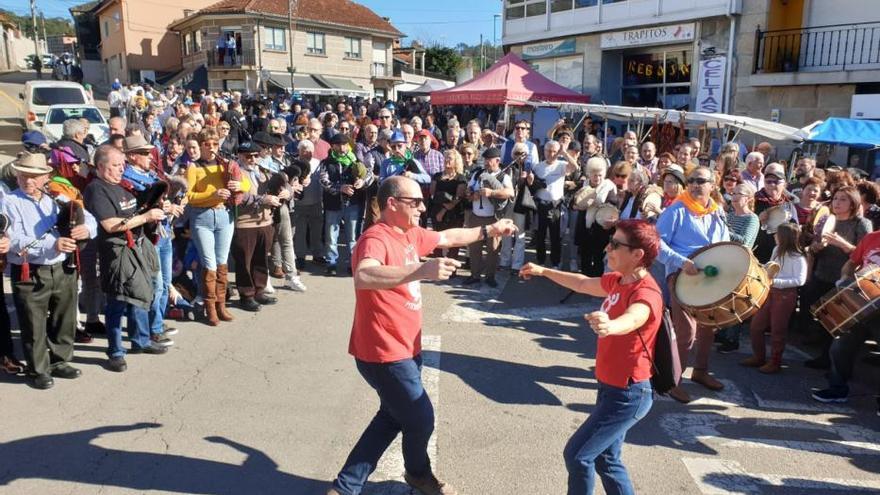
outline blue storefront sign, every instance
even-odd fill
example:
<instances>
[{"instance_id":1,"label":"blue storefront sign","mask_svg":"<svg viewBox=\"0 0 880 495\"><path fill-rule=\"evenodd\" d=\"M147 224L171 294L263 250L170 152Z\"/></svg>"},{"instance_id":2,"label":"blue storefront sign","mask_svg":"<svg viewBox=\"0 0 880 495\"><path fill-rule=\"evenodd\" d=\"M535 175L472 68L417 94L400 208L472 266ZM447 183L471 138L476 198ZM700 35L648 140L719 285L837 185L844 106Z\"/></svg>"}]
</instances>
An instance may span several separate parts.
<instances>
[{"instance_id":1,"label":"blue storefront sign","mask_svg":"<svg viewBox=\"0 0 880 495\"><path fill-rule=\"evenodd\" d=\"M523 46L522 59L525 60L540 58L554 57L574 54L576 50L576 38L570 38L566 39Z\"/></svg>"}]
</instances>

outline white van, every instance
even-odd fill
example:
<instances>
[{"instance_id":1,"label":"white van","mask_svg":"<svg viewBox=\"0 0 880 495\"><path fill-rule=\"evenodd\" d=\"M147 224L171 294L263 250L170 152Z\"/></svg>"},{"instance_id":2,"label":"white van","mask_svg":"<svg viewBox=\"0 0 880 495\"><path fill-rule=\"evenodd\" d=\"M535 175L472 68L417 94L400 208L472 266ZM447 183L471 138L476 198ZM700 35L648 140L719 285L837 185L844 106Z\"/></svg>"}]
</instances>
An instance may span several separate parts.
<instances>
[{"instance_id":1,"label":"white van","mask_svg":"<svg viewBox=\"0 0 880 495\"><path fill-rule=\"evenodd\" d=\"M25 102L22 116L26 130L42 130L46 112L51 105L64 104L87 105L92 104L88 95L82 85L72 82L48 80L34 80L26 82L24 92L18 96Z\"/></svg>"}]
</instances>

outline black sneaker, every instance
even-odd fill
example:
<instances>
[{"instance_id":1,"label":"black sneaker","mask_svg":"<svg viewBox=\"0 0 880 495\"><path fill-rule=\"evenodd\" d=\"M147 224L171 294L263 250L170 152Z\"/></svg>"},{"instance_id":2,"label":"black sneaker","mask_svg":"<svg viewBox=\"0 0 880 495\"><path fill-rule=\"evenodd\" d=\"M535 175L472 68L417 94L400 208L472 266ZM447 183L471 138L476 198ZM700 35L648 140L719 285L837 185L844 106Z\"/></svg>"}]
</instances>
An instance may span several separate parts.
<instances>
[{"instance_id":1,"label":"black sneaker","mask_svg":"<svg viewBox=\"0 0 880 495\"><path fill-rule=\"evenodd\" d=\"M317 256L319 257L313 257L313 262L319 265L325 265L328 263L325 257L321 256Z\"/></svg>"},{"instance_id":2,"label":"black sneaker","mask_svg":"<svg viewBox=\"0 0 880 495\"><path fill-rule=\"evenodd\" d=\"M128 352L131 354L148 354L159 355L167 353L168 348L155 343L151 343L151 344L145 347L134 347Z\"/></svg>"},{"instance_id":3,"label":"black sneaker","mask_svg":"<svg viewBox=\"0 0 880 495\"><path fill-rule=\"evenodd\" d=\"M277 298L263 294L255 297L254 300L257 303L261 305L272 305L277 303Z\"/></svg>"},{"instance_id":4,"label":"black sneaker","mask_svg":"<svg viewBox=\"0 0 880 495\"><path fill-rule=\"evenodd\" d=\"M811 395L814 400L824 403L843 403L847 402L848 393L828 388L828 389L819 390L812 393Z\"/></svg>"},{"instance_id":5,"label":"black sneaker","mask_svg":"<svg viewBox=\"0 0 880 495\"><path fill-rule=\"evenodd\" d=\"M106 334L106 328L104 324L99 321L94 322L86 322L84 326L84 331L91 335L101 335Z\"/></svg>"},{"instance_id":6,"label":"black sneaker","mask_svg":"<svg viewBox=\"0 0 880 495\"><path fill-rule=\"evenodd\" d=\"M336 275L337 273L337 267L334 263L333 265L328 265L325 271L326 275Z\"/></svg>"},{"instance_id":7,"label":"black sneaker","mask_svg":"<svg viewBox=\"0 0 880 495\"><path fill-rule=\"evenodd\" d=\"M255 312L260 311L261 307L259 303L256 302L254 298L242 298L239 303L240 309L251 312Z\"/></svg>"},{"instance_id":8,"label":"black sneaker","mask_svg":"<svg viewBox=\"0 0 880 495\"><path fill-rule=\"evenodd\" d=\"M37 389L44 390L51 389L54 385L54 379L50 375L46 374L38 374L33 376L32 381L33 387Z\"/></svg>"},{"instance_id":9,"label":"black sneaker","mask_svg":"<svg viewBox=\"0 0 880 495\"><path fill-rule=\"evenodd\" d=\"M93 339L89 333L85 331L77 329L75 332L75 337L74 339L75 343L91 343Z\"/></svg>"},{"instance_id":10,"label":"black sneaker","mask_svg":"<svg viewBox=\"0 0 880 495\"><path fill-rule=\"evenodd\" d=\"M463 281L464 286L465 285L471 285L479 283L481 281L480 277L477 277L471 276L467 278Z\"/></svg>"},{"instance_id":11,"label":"black sneaker","mask_svg":"<svg viewBox=\"0 0 880 495\"><path fill-rule=\"evenodd\" d=\"M66 379L76 379L82 375L82 371L68 364L63 364L58 366L57 366L51 370L51 376Z\"/></svg>"},{"instance_id":12,"label":"black sneaker","mask_svg":"<svg viewBox=\"0 0 880 495\"><path fill-rule=\"evenodd\" d=\"M717 348L717 352L724 354L728 354L736 351L740 348L739 342L723 341Z\"/></svg>"},{"instance_id":13,"label":"black sneaker","mask_svg":"<svg viewBox=\"0 0 880 495\"><path fill-rule=\"evenodd\" d=\"M298 270L302 270L305 268L306 260L305 258L296 258L295 261L295 265L297 269Z\"/></svg>"},{"instance_id":14,"label":"black sneaker","mask_svg":"<svg viewBox=\"0 0 880 495\"><path fill-rule=\"evenodd\" d=\"M110 358L107 364L107 369L114 372L123 372L127 370L127 363L123 357L114 357Z\"/></svg>"},{"instance_id":15,"label":"black sneaker","mask_svg":"<svg viewBox=\"0 0 880 495\"><path fill-rule=\"evenodd\" d=\"M499 284L498 283L494 277L490 277L486 279L486 283L489 287L496 288L497 288Z\"/></svg>"}]
</instances>

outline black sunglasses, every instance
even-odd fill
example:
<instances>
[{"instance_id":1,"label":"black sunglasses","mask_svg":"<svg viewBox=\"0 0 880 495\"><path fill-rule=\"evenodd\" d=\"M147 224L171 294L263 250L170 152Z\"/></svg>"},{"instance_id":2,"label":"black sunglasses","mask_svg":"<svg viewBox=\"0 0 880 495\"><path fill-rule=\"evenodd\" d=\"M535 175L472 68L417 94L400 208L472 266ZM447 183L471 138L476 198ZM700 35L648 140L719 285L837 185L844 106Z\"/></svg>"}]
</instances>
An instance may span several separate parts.
<instances>
[{"instance_id":1,"label":"black sunglasses","mask_svg":"<svg viewBox=\"0 0 880 495\"><path fill-rule=\"evenodd\" d=\"M516 126L515 129L518 130L530 130L530 127L518 126Z\"/></svg>"},{"instance_id":2,"label":"black sunglasses","mask_svg":"<svg viewBox=\"0 0 880 495\"><path fill-rule=\"evenodd\" d=\"M707 178L697 177L692 177L687 180L688 185L689 184L693 184L702 185L707 184L712 182L712 180Z\"/></svg>"},{"instance_id":3,"label":"black sunglasses","mask_svg":"<svg viewBox=\"0 0 880 495\"><path fill-rule=\"evenodd\" d=\"M612 250L616 250L623 246L631 249L635 249L637 247L618 240L614 238L611 238L608 243Z\"/></svg>"},{"instance_id":4,"label":"black sunglasses","mask_svg":"<svg viewBox=\"0 0 880 495\"><path fill-rule=\"evenodd\" d=\"M624 179L629 177L629 175L627 174L615 174L615 177L618 178Z\"/></svg>"},{"instance_id":5,"label":"black sunglasses","mask_svg":"<svg viewBox=\"0 0 880 495\"><path fill-rule=\"evenodd\" d=\"M417 208L424 204L424 198L408 197L398 196L394 198L400 201L402 200L406 200L401 202L410 201L411 201L414 208Z\"/></svg>"}]
</instances>

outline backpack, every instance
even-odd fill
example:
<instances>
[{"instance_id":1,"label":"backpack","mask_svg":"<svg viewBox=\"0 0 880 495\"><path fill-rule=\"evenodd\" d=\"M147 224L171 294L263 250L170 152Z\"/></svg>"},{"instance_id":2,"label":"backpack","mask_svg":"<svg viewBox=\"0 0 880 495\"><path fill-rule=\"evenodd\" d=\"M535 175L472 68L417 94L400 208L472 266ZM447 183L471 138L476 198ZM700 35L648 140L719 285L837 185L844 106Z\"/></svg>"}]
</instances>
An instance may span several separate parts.
<instances>
[{"instance_id":1,"label":"backpack","mask_svg":"<svg viewBox=\"0 0 880 495\"><path fill-rule=\"evenodd\" d=\"M664 306L660 324L654 346L654 356L653 360L639 328L636 330L645 352L651 362L653 371L651 378L651 383L654 390L658 395L665 395L679 384L682 374L682 369L678 351L677 342L674 326L669 308Z\"/></svg>"}]
</instances>

